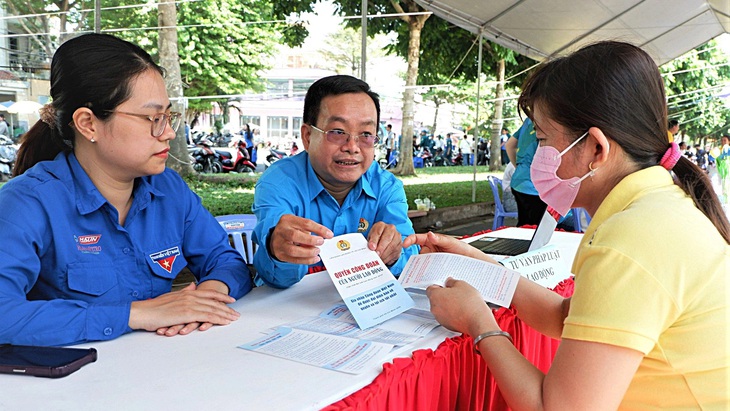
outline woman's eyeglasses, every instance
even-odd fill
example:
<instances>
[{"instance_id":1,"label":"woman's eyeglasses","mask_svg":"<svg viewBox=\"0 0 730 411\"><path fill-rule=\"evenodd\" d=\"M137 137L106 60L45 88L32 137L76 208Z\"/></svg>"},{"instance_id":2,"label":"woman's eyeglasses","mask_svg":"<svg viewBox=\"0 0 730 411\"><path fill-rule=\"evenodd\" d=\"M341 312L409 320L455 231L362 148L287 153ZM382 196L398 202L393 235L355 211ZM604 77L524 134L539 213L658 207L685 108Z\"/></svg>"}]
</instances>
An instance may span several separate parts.
<instances>
[{"instance_id":1,"label":"woman's eyeglasses","mask_svg":"<svg viewBox=\"0 0 730 411\"><path fill-rule=\"evenodd\" d=\"M149 120L151 123L151 133L153 137L160 137L164 132L167 123L176 133L182 121L182 113L177 112L163 113L152 115L133 113L121 111L109 111L109 113L123 114L137 117Z\"/></svg>"},{"instance_id":2,"label":"woman's eyeglasses","mask_svg":"<svg viewBox=\"0 0 730 411\"><path fill-rule=\"evenodd\" d=\"M379 142L379 136L369 133L364 133L356 135L353 135L342 130L336 129L325 131L312 125L308 125L313 129L321 133L325 136L326 140L333 144L342 145L348 142L351 137L355 139L360 147L365 148L370 148Z\"/></svg>"}]
</instances>

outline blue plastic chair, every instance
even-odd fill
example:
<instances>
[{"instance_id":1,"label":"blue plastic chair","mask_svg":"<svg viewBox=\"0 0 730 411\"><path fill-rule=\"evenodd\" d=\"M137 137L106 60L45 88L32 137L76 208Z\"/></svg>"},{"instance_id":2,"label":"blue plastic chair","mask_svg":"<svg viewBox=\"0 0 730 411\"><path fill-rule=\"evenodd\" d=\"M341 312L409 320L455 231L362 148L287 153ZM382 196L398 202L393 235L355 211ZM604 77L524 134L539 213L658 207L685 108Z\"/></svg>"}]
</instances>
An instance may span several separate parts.
<instances>
[{"instance_id":1,"label":"blue plastic chair","mask_svg":"<svg viewBox=\"0 0 730 411\"><path fill-rule=\"evenodd\" d=\"M237 250L248 264L252 264L255 251L255 246L253 242L253 230L257 223L257 219L255 215L251 214L234 214L230 215L217 216L216 219L228 234L233 243L234 248Z\"/></svg>"},{"instance_id":2,"label":"blue plastic chair","mask_svg":"<svg viewBox=\"0 0 730 411\"><path fill-rule=\"evenodd\" d=\"M585 232L585 230L590 223L591 217L585 209L577 207L571 209L573 214L574 220L574 227L576 232ZM583 220L585 220L585 226L583 226Z\"/></svg>"},{"instance_id":3,"label":"blue plastic chair","mask_svg":"<svg viewBox=\"0 0 730 411\"><path fill-rule=\"evenodd\" d=\"M505 211L501 198L500 194L500 190L502 187L502 181L500 178L492 176L488 176L488 180L493 193L494 200L495 204L494 219L492 230L496 230L498 228L504 225L504 217L514 218L518 218L518 212L509 212Z\"/></svg>"}]
</instances>

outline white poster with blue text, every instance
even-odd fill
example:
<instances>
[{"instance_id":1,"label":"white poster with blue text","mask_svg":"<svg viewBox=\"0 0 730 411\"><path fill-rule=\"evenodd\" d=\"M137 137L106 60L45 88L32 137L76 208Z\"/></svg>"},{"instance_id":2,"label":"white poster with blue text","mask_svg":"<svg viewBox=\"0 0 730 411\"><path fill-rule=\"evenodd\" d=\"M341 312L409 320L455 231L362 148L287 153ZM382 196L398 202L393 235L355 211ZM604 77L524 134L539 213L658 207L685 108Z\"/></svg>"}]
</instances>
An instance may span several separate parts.
<instances>
[{"instance_id":1,"label":"white poster with blue text","mask_svg":"<svg viewBox=\"0 0 730 411\"><path fill-rule=\"evenodd\" d=\"M367 240L361 233L353 233L341 235L325 241L320 248L320 256L328 272L340 295L360 328L366 329L381 323L413 307L414 303L412 299L386 266L375 251L368 249Z\"/></svg>"}]
</instances>

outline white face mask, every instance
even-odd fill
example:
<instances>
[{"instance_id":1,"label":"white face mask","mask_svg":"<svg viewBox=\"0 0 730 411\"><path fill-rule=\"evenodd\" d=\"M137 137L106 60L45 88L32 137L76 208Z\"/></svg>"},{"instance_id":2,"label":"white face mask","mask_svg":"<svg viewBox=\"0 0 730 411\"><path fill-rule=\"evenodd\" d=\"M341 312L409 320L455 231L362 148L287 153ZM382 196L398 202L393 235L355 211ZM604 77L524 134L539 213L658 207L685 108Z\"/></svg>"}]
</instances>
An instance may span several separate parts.
<instances>
[{"instance_id":1,"label":"white face mask","mask_svg":"<svg viewBox=\"0 0 730 411\"><path fill-rule=\"evenodd\" d=\"M561 152L550 146L539 146L536 151L533 160L530 171L531 179L538 192L540 198L559 213L564 216L568 213L576 197L579 190L581 181L590 176L594 175L596 170L592 169L588 173L581 177L575 177L565 180L558 177L557 172L561 163L561 157L566 153L588 134L587 130L582 136L577 139L565 149Z\"/></svg>"}]
</instances>

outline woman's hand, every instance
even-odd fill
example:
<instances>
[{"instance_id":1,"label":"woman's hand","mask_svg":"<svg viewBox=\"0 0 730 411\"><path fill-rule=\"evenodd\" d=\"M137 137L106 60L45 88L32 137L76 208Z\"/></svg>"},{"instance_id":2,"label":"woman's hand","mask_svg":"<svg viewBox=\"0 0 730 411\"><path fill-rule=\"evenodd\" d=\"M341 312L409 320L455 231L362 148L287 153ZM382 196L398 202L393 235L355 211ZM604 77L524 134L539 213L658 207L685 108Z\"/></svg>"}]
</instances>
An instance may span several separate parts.
<instances>
[{"instance_id":1,"label":"woman's hand","mask_svg":"<svg viewBox=\"0 0 730 411\"><path fill-rule=\"evenodd\" d=\"M427 288L427 295L430 301L431 311L439 323L451 330L475 336L490 330L495 330L499 328L491 311L477 290L466 282L449 278L445 281L445 287L434 285Z\"/></svg>"},{"instance_id":2,"label":"woman's hand","mask_svg":"<svg viewBox=\"0 0 730 411\"><path fill-rule=\"evenodd\" d=\"M132 302L129 323L130 328L154 331L161 335L172 336L179 334L185 335L197 329L204 331L215 325L226 325L238 319L240 314L226 305L235 302L234 298L227 295L216 283L221 283L217 281L206 281L198 287L193 283L181 290L164 294L153 299Z\"/></svg>"},{"instance_id":3,"label":"woman's hand","mask_svg":"<svg viewBox=\"0 0 730 411\"><path fill-rule=\"evenodd\" d=\"M458 254L494 263L498 262L479 250L465 242L456 239L453 237L429 232L425 234L413 234L408 236L403 242L403 248L409 247L414 244L421 245L421 254L439 252L444 252Z\"/></svg>"}]
</instances>

